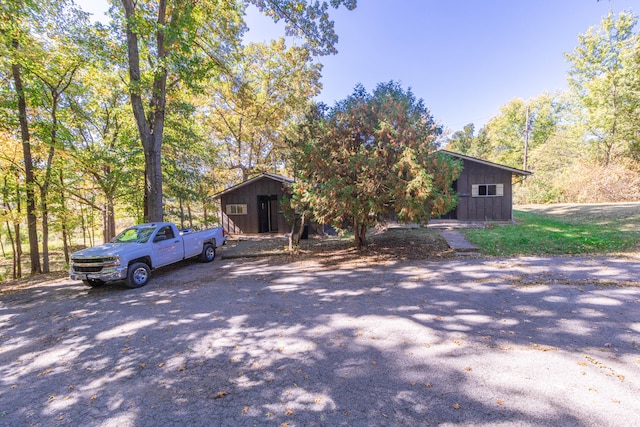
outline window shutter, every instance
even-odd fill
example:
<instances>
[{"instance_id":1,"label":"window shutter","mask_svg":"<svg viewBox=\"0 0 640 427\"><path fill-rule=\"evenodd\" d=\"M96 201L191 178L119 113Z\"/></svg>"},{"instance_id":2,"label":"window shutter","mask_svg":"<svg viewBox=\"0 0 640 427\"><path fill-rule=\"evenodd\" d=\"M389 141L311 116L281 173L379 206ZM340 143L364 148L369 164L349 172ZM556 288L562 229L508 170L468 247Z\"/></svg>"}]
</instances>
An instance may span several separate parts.
<instances>
[{"instance_id":1,"label":"window shutter","mask_svg":"<svg viewBox=\"0 0 640 427\"><path fill-rule=\"evenodd\" d=\"M479 197L479 185L475 184L477 185L472 185L472 197Z\"/></svg>"},{"instance_id":2,"label":"window shutter","mask_svg":"<svg viewBox=\"0 0 640 427\"><path fill-rule=\"evenodd\" d=\"M496 184L496 196L503 196L504 194L504 184Z\"/></svg>"}]
</instances>

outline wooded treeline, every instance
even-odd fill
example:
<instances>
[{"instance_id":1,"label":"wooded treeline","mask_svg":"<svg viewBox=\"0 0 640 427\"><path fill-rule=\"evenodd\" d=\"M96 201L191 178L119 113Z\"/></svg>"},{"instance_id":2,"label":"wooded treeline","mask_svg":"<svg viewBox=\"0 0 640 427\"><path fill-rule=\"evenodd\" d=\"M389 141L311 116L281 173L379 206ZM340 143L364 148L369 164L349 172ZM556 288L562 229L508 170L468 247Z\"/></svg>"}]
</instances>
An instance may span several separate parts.
<instances>
[{"instance_id":1,"label":"wooded treeline","mask_svg":"<svg viewBox=\"0 0 640 427\"><path fill-rule=\"evenodd\" d=\"M22 277L23 254L28 251L31 274L51 271L49 241L62 248L67 262L73 244L93 245L110 239L121 225L144 221L173 220L180 226L211 226L217 221L211 195L265 170L295 177L295 149L287 141L299 140L300 133L317 125L307 112L317 110L311 99L321 91L319 56L334 53L337 39L329 13L330 7L354 9L356 0L305 1L299 0L193 1L181 0L112 0L109 25L95 24L69 0L6 0L0 3L0 242L3 256L14 260L9 277ZM640 157L640 39L635 29L636 18L629 13L609 17L579 37L576 49L566 55L571 63L571 93L544 95L529 101L513 100L477 134L472 124L449 138L449 149L536 172L518 192L521 201L543 202L639 199L640 191L638 164ZM275 20L285 20L287 34L299 36L304 42L289 48L282 39L266 43L243 43L245 9L250 3ZM423 175L431 167L412 157L414 151L404 153L395 167L418 170ZM392 93L400 93L414 103L411 93L396 87ZM405 193L419 201L420 188ZM431 148L438 130L424 140ZM336 141L316 133L314 141ZM406 172L405 182L415 186L415 179ZM386 129L372 126L371 131L382 134Z\"/></svg>"},{"instance_id":2,"label":"wooded treeline","mask_svg":"<svg viewBox=\"0 0 640 427\"><path fill-rule=\"evenodd\" d=\"M590 202L640 201L640 35L637 30L637 17L630 12L624 12L617 15L610 13L599 23L578 36L576 49L565 54L570 66L568 77L570 89L564 93L544 93L530 100L514 99L503 106L498 114L478 131L471 123L450 136L446 145L450 150L519 168L532 170L535 174L514 190L517 203Z\"/></svg>"},{"instance_id":3,"label":"wooded treeline","mask_svg":"<svg viewBox=\"0 0 640 427\"><path fill-rule=\"evenodd\" d=\"M287 164L282 145L283 137L320 90L318 56L334 53L337 40L328 10L342 6L353 10L356 0L304 1L282 0L193 1L183 0L112 0L109 25L94 23L70 0L7 0L0 3L0 239L2 255L13 259L12 278L22 276L23 253L29 251L30 274L50 272L49 241L60 242L67 263L73 244L94 245L114 237L118 223L171 220L184 227L213 225L217 220L211 195L255 173L269 170L284 173ZM287 34L303 41L289 48L282 39L266 43L243 44L245 9L251 4L276 21L285 20Z\"/></svg>"}]
</instances>

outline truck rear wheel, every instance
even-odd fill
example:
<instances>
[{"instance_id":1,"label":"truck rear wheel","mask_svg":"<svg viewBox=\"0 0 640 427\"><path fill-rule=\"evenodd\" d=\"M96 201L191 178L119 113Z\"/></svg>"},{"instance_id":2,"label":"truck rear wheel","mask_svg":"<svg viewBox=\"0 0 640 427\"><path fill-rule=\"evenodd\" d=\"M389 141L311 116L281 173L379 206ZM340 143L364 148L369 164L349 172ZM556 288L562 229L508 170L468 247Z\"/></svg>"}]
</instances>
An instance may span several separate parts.
<instances>
[{"instance_id":1,"label":"truck rear wheel","mask_svg":"<svg viewBox=\"0 0 640 427\"><path fill-rule=\"evenodd\" d=\"M139 262L133 264L129 266L127 276L126 285L130 288L138 288L146 285L150 278L150 269L148 265L144 263Z\"/></svg>"},{"instance_id":2,"label":"truck rear wheel","mask_svg":"<svg viewBox=\"0 0 640 427\"><path fill-rule=\"evenodd\" d=\"M215 258L215 248L212 244L208 243L207 243L203 245L203 250L200 256L200 261L203 262L210 262L214 260Z\"/></svg>"}]
</instances>

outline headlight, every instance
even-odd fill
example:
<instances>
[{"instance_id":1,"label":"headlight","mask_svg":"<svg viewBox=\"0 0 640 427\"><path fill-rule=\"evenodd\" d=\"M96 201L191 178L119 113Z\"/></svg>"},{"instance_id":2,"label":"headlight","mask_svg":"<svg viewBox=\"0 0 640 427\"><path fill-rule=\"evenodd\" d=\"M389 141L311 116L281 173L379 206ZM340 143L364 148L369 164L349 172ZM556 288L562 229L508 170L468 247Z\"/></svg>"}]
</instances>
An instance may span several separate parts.
<instances>
[{"instance_id":1,"label":"headlight","mask_svg":"<svg viewBox=\"0 0 640 427\"><path fill-rule=\"evenodd\" d=\"M103 266L106 267L110 267L119 266L120 264L120 260L119 256L112 256L114 257L109 257L104 259L104 263Z\"/></svg>"}]
</instances>

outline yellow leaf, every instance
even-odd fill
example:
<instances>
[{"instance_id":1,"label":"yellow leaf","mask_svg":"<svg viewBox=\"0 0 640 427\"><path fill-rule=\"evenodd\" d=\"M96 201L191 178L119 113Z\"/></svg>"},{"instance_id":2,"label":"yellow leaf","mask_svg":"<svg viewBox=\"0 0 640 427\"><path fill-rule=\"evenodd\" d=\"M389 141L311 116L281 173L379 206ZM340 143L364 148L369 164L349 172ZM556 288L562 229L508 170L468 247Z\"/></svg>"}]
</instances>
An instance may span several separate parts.
<instances>
[{"instance_id":1,"label":"yellow leaf","mask_svg":"<svg viewBox=\"0 0 640 427\"><path fill-rule=\"evenodd\" d=\"M215 399L219 399L224 397L228 395L228 392L226 391L219 391L214 398Z\"/></svg>"}]
</instances>

